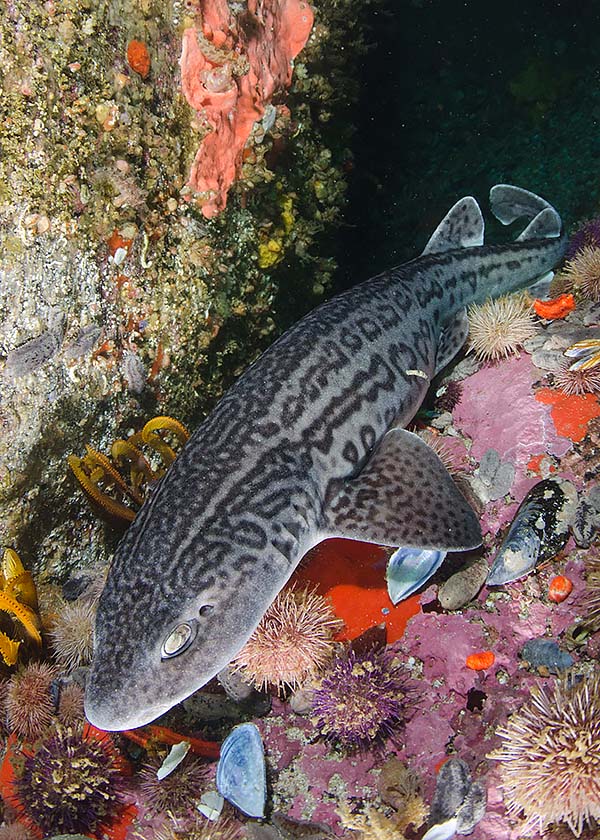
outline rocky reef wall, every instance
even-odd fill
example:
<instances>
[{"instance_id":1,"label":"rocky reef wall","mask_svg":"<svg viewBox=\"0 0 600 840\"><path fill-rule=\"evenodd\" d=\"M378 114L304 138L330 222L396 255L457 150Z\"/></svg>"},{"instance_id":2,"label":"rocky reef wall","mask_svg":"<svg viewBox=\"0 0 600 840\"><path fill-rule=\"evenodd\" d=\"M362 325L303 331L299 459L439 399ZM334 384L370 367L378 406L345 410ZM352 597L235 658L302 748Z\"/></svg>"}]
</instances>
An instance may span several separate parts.
<instances>
[{"instance_id":1,"label":"rocky reef wall","mask_svg":"<svg viewBox=\"0 0 600 840\"><path fill-rule=\"evenodd\" d=\"M0 66L3 92L0 179L0 542L18 548L28 566L56 576L79 564L105 559L107 544L66 466L68 453L83 454L86 442L102 451L155 414L170 414L193 426L209 410L235 376L291 321L318 302L326 292L335 263L324 243L339 222L344 203L352 105L356 95L355 64L362 49L359 19L348 0L323 0L314 6L289 0L158 2L154 0L51 0L38 4L15 0L2 12ZM243 114L243 129L219 135L228 113ZM296 17L304 18L299 38Z\"/></svg>"}]
</instances>

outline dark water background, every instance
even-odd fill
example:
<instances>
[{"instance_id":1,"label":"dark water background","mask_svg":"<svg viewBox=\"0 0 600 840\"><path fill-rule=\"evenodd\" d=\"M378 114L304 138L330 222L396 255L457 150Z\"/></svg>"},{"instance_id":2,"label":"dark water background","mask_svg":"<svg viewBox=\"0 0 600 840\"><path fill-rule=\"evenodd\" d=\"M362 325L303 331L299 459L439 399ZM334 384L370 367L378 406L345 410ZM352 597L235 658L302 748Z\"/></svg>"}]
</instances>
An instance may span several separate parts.
<instances>
[{"instance_id":1,"label":"dark water background","mask_svg":"<svg viewBox=\"0 0 600 840\"><path fill-rule=\"evenodd\" d=\"M446 210L461 196L472 193L480 202L486 216L488 240L499 241L504 236L500 225L492 223L486 213L488 189L496 182L508 181L540 193L557 207L568 227L600 210L600 0L577 2L546 2L526 0L459 2L452 0L388 0L374 3L366 16L371 49L361 60L361 100L355 118L354 161L346 226L339 232L339 270L336 280L338 290L417 255Z\"/></svg>"}]
</instances>

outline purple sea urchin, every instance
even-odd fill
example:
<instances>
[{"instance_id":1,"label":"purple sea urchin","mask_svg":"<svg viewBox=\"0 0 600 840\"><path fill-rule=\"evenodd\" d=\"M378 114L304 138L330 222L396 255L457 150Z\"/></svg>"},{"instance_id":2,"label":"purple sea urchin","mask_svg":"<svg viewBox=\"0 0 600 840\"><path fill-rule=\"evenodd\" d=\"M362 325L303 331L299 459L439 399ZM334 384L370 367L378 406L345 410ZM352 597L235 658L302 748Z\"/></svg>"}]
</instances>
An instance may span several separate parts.
<instances>
[{"instance_id":1,"label":"purple sea urchin","mask_svg":"<svg viewBox=\"0 0 600 840\"><path fill-rule=\"evenodd\" d=\"M550 694L540 687L533 693L531 701L511 716L506 726L498 729L497 733L503 740L503 745L489 756L499 762L505 802L509 816L525 815L525 824L520 827L524 833L544 832L550 824L566 823L576 836L580 836L585 825L600 818L600 674L574 684L572 675L558 682Z\"/></svg>"},{"instance_id":2,"label":"purple sea urchin","mask_svg":"<svg viewBox=\"0 0 600 840\"><path fill-rule=\"evenodd\" d=\"M56 668L45 663L32 663L22 668L13 675L9 681L6 693L6 707L9 729L27 740L33 740L40 736L47 728L51 722L54 711L54 703L50 693L50 685L57 675Z\"/></svg>"},{"instance_id":3,"label":"purple sea urchin","mask_svg":"<svg viewBox=\"0 0 600 840\"><path fill-rule=\"evenodd\" d=\"M468 346L480 360L487 361L495 361L515 354L521 345L537 331L530 300L526 294L515 294L488 300L480 305L473 305L468 309L469 331Z\"/></svg>"},{"instance_id":4,"label":"purple sea urchin","mask_svg":"<svg viewBox=\"0 0 600 840\"><path fill-rule=\"evenodd\" d=\"M264 615L255 632L233 661L234 668L240 672L243 678L259 689L263 689L268 685L274 685L280 690L290 687L295 688L317 674L333 653L333 638L343 624L335 615L329 601L307 587L301 589L289 588L280 592Z\"/></svg>"},{"instance_id":5,"label":"purple sea urchin","mask_svg":"<svg viewBox=\"0 0 600 840\"><path fill-rule=\"evenodd\" d=\"M443 412L452 412L454 408L458 405L462 397L463 386L461 382L453 380L449 380L437 389L435 396L435 405L437 409Z\"/></svg>"},{"instance_id":6,"label":"purple sea urchin","mask_svg":"<svg viewBox=\"0 0 600 840\"><path fill-rule=\"evenodd\" d=\"M336 657L313 697L313 707L312 718L320 735L329 741L351 751L379 743L394 733L403 720L404 701L406 696L406 679L400 665L395 661L393 652L386 648L359 655L353 650Z\"/></svg>"},{"instance_id":7,"label":"purple sea urchin","mask_svg":"<svg viewBox=\"0 0 600 840\"><path fill-rule=\"evenodd\" d=\"M586 247L600 248L600 217L596 217L587 221L576 231L572 235L569 240L565 256L568 261L574 257Z\"/></svg>"},{"instance_id":8,"label":"purple sea urchin","mask_svg":"<svg viewBox=\"0 0 600 840\"><path fill-rule=\"evenodd\" d=\"M142 767L139 774L141 792L144 805L151 813L158 814L170 811L175 817L184 817L188 815L195 802L200 798L209 776L209 769L207 765L198 759L188 755L177 768L163 779L159 780L157 776L157 771L160 766L161 762L156 760L146 762Z\"/></svg>"},{"instance_id":9,"label":"purple sea urchin","mask_svg":"<svg viewBox=\"0 0 600 840\"><path fill-rule=\"evenodd\" d=\"M58 726L51 734L36 743L33 750L24 750L15 765L14 795L11 802L24 819L38 827L45 835L80 833L97 837L116 819L122 802L122 779L123 761L112 745L112 740L105 732L101 738L96 730L87 726L74 730Z\"/></svg>"},{"instance_id":10,"label":"purple sea urchin","mask_svg":"<svg viewBox=\"0 0 600 840\"><path fill-rule=\"evenodd\" d=\"M589 393L593 393L600 394L600 368L596 368L573 370L570 369L570 360L561 365L561 367L554 374L554 382L557 387L567 395L583 395Z\"/></svg>"},{"instance_id":11,"label":"purple sea urchin","mask_svg":"<svg viewBox=\"0 0 600 840\"><path fill-rule=\"evenodd\" d=\"M93 632L96 609L96 601L83 600L67 604L63 607L56 618L48 635L57 661L65 671L70 672L83 665L87 665L91 660L93 649Z\"/></svg>"}]
</instances>

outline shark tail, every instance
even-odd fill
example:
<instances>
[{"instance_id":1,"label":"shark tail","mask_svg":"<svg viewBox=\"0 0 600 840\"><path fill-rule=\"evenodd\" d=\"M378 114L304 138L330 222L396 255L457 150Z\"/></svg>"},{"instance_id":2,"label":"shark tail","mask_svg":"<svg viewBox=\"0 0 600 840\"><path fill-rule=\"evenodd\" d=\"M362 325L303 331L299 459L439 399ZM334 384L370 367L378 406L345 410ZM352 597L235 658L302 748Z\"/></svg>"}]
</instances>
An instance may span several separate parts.
<instances>
[{"instance_id":1,"label":"shark tail","mask_svg":"<svg viewBox=\"0 0 600 840\"><path fill-rule=\"evenodd\" d=\"M494 297L530 287L535 295L544 294L552 276L552 270L563 257L567 241L560 215L546 200L527 190L507 184L497 184L490 190L490 203L492 212L502 224L507 225L523 217L529 223L512 244L497 246L496 254L490 256L489 270L478 278L477 289L470 302L479 304L489 297Z\"/></svg>"},{"instance_id":2,"label":"shark tail","mask_svg":"<svg viewBox=\"0 0 600 840\"><path fill-rule=\"evenodd\" d=\"M562 221L557 211L543 198L525 189L506 184L497 184L490 191L490 206L493 214L502 224L507 225L520 218L524 217L531 220L529 224L516 240L525 241L529 239L550 238L560 237L563 233Z\"/></svg>"}]
</instances>

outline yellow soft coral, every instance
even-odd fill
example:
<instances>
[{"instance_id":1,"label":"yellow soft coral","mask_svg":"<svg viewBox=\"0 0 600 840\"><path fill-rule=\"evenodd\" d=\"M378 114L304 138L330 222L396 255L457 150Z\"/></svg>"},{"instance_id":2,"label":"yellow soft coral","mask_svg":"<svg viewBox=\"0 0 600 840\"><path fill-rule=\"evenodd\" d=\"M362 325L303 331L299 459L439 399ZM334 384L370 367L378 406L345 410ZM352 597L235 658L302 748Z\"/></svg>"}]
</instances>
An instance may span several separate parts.
<instances>
[{"instance_id":1,"label":"yellow soft coral","mask_svg":"<svg viewBox=\"0 0 600 840\"><path fill-rule=\"evenodd\" d=\"M37 645L41 645L40 620L38 613L38 604L36 588L31 575L24 567L17 553L12 548L7 548L4 553L0 569L0 610L8 613L22 625L28 637ZM0 632L0 654L6 665L11 666L16 663L21 642L13 639L3 632Z\"/></svg>"}]
</instances>

